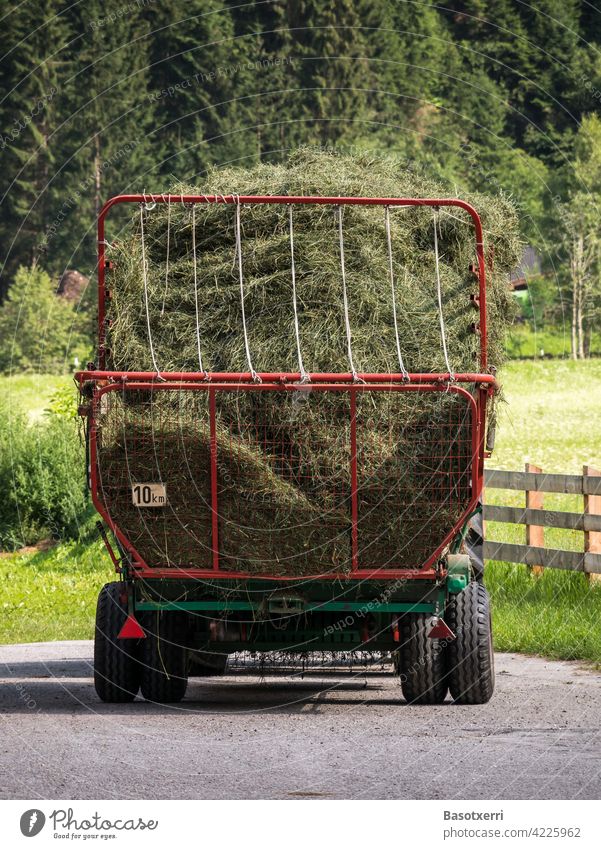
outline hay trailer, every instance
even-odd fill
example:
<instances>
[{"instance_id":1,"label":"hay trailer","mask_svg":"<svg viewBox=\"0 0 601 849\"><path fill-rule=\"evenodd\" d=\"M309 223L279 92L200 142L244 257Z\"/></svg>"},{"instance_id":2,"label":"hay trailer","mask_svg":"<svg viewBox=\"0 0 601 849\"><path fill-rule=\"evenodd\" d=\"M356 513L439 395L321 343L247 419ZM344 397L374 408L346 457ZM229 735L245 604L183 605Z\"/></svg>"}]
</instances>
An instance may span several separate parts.
<instances>
[{"instance_id":1,"label":"hay trailer","mask_svg":"<svg viewBox=\"0 0 601 849\"><path fill-rule=\"evenodd\" d=\"M343 197L124 195L107 201L98 220L98 361L76 375L81 394L80 413L86 423L89 489L100 518L99 529L119 578L103 587L98 598L94 654L95 687L105 702L129 702L139 693L155 702L177 702L185 696L189 676L221 674L231 653L391 652L405 700L419 704L441 703L449 693L456 704L477 704L489 701L494 685L490 605L483 582L481 500L486 442L486 411L496 383L487 366L485 253L481 220L475 209L461 200L441 199ZM256 204L329 205L340 212L341 302L345 312L350 367L348 373L310 373L298 372L256 373L250 360L247 373L116 371L107 369L106 337L111 298L111 263L106 256L105 218L116 205L135 204L142 210L162 204L232 204L239 223L241 206ZM377 206L387 213L397 207L459 208L470 215L474 233L473 292L465 309L477 309L479 364L475 373L407 373L397 341L400 366L398 373L356 373L353 364L344 271L341 210L348 205ZM222 531L237 521L244 532L245 504L241 496L237 512L221 515L220 498L227 477L246 474L243 455L236 470L219 461L224 439L237 428L220 401L230 393L290 397L292 403L323 393L337 393L349 410L346 429L349 490L337 493L337 510L347 511L348 563L311 563L305 574L291 573L283 557L258 569L251 550L233 556L222 543ZM362 411L385 394L398 411L389 440L420 445L425 462L410 498L363 475L364 434ZM260 419L260 405L252 427L253 440L276 474L294 482L306 474L299 445L311 443L310 417L299 417L295 447L270 439ZM210 450L201 454L187 435L176 450L162 438L165 408L175 416L182 404L191 406L210 434ZM445 395L445 415L417 429L403 427L403 409L416 393ZM187 509L183 511L181 493L170 489L169 474L175 463L190 476ZM383 518L398 514L406 532L397 544L381 531ZM393 474L403 474L402 450L388 452ZM289 527L267 528L276 541L288 542ZM239 243L241 315L244 321L244 291ZM431 517L451 516L442 533ZM448 366L439 286L440 328ZM307 527L303 563L315 528ZM277 514L276 505L264 504L266 516ZM115 467L115 450L122 451L122 463ZM291 296L297 314L293 272ZM395 295L391 258L390 269L393 302Z\"/></svg>"}]
</instances>

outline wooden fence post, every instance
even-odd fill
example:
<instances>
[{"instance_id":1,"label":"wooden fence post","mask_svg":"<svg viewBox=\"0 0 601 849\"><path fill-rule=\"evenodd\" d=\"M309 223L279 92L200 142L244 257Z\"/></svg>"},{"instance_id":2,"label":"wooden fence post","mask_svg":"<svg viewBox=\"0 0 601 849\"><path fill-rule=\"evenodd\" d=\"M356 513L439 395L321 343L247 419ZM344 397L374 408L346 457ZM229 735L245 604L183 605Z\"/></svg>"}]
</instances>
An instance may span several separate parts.
<instances>
[{"instance_id":1,"label":"wooden fence post","mask_svg":"<svg viewBox=\"0 0 601 849\"><path fill-rule=\"evenodd\" d=\"M585 553L601 553L601 532L584 530L584 549ZM584 498L584 515L601 515L601 496L597 495L588 495L585 491ZM601 476L601 471L591 466L584 465L583 469L584 483L587 477L597 477ZM593 573L586 573L587 579L590 585L597 585L601 583L601 575Z\"/></svg>"},{"instance_id":2,"label":"wooden fence post","mask_svg":"<svg viewBox=\"0 0 601 849\"><path fill-rule=\"evenodd\" d=\"M543 526L533 525L526 523L526 545L544 548L544 530ZM526 508L539 509L543 508L543 492L526 490ZM542 565L533 565L528 567L532 575L537 578L541 576L544 570ZM525 473L542 473L542 468L533 464L525 463Z\"/></svg>"}]
</instances>

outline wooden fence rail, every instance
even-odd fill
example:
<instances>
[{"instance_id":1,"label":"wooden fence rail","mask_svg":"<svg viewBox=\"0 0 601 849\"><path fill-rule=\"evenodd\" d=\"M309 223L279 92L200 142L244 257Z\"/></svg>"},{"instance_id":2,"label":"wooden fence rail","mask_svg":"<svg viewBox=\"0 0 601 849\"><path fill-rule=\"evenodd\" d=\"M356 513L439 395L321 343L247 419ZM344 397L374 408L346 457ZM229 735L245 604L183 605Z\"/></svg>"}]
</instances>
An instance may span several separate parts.
<instances>
[{"instance_id":1,"label":"wooden fence rail","mask_svg":"<svg viewBox=\"0 0 601 849\"><path fill-rule=\"evenodd\" d=\"M540 575L545 567L585 572L590 582L601 582L601 471L584 465L582 475L545 474L539 467L527 463L524 472L485 470L485 487L489 489L518 490L525 493L525 504L524 508L489 504L483 505L483 520L488 521L525 525L525 544L507 543L485 539L484 548L484 558L489 559L527 564L535 575ZM583 532L583 550L579 551L546 548L544 541L544 528L559 528ZM544 509L543 493L559 493L583 496L583 509L580 513L565 511Z\"/></svg>"}]
</instances>

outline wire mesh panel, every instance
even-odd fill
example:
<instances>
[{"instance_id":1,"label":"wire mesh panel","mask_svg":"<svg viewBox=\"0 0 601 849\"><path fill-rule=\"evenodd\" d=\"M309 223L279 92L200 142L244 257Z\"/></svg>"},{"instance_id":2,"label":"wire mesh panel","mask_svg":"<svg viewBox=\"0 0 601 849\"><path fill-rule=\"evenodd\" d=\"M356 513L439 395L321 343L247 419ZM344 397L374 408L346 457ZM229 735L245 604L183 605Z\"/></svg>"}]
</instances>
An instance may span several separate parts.
<instances>
[{"instance_id":1,"label":"wire mesh panel","mask_svg":"<svg viewBox=\"0 0 601 849\"><path fill-rule=\"evenodd\" d=\"M419 568L432 554L468 508L472 495L472 414L465 397L452 393L387 393L360 393L357 402L357 517L358 567L364 569Z\"/></svg>"},{"instance_id":2,"label":"wire mesh panel","mask_svg":"<svg viewBox=\"0 0 601 849\"><path fill-rule=\"evenodd\" d=\"M307 385L293 389L257 387L217 388L207 384L192 388L118 389L95 398L97 498L125 539L150 569L175 567L277 577L351 574L355 570L419 569L463 517L472 497L472 410L466 396L452 392L359 391L355 385L334 392Z\"/></svg>"},{"instance_id":3,"label":"wire mesh panel","mask_svg":"<svg viewBox=\"0 0 601 849\"><path fill-rule=\"evenodd\" d=\"M156 392L128 390L106 393L96 401L98 494L108 513L148 566L181 566L210 569L212 565L211 544L210 430L207 392ZM164 487L164 501L146 503L143 491L136 493L136 487Z\"/></svg>"},{"instance_id":4,"label":"wire mesh panel","mask_svg":"<svg viewBox=\"0 0 601 849\"><path fill-rule=\"evenodd\" d=\"M217 394L218 482L220 565L222 569L274 575L297 575L348 572L351 567L350 419L348 393L335 397L308 389L291 392L226 391ZM337 423L333 428L327 419L327 412L334 414Z\"/></svg>"}]
</instances>

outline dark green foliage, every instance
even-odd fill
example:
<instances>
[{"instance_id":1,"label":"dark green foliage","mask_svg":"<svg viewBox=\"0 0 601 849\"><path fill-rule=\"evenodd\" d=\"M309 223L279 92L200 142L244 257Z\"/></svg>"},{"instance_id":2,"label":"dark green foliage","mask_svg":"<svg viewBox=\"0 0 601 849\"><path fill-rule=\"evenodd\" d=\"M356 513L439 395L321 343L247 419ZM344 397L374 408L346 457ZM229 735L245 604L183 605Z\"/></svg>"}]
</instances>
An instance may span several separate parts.
<instances>
[{"instance_id":1,"label":"dark green foliage","mask_svg":"<svg viewBox=\"0 0 601 849\"><path fill-rule=\"evenodd\" d=\"M521 210L522 236L542 248L555 219L562 223L556 199L565 200L572 180L576 131L584 116L598 111L601 100L601 14L583 0L543 0L534 7L508 0L464 0L448 7L398 0L265 0L243 4L230 0L163 0L123 4L122 0L93 1L65 6L54 0L18 4L3 16L4 51L0 63L3 170L0 176L0 299L4 296L18 266L37 258L54 276L68 265L92 273L95 256L94 222L99 205L110 195L122 191L161 191L175 180L196 183L210 166L285 160L289 151L303 145L381 150L402 155L413 168L451 181L455 193L510 194ZM116 230L124 221L115 215Z\"/></svg>"},{"instance_id":2,"label":"dark green foliage","mask_svg":"<svg viewBox=\"0 0 601 849\"><path fill-rule=\"evenodd\" d=\"M72 369L75 356L82 362L90 350L90 342L80 330L82 319L77 313L72 303L56 295L55 287L48 274L37 266L18 270L5 302L0 309L0 372L11 373L19 372L62 373Z\"/></svg>"},{"instance_id":3,"label":"dark green foliage","mask_svg":"<svg viewBox=\"0 0 601 849\"><path fill-rule=\"evenodd\" d=\"M332 144L351 139L364 130L360 123L369 119L369 107L368 89L371 75L367 58L369 51L367 39L361 29L363 4L348 0L332 3L319 0L301 0L295 4L289 4L288 25L292 34L295 55L298 59L297 77L299 89L295 111L303 121L313 143Z\"/></svg>"},{"instance_id":4,"label":"dark green foliage","mask_svg":"<svg viewBox=\"0 0 601 849\"><path fill-rule=\"evenodd\" d=\"M61 14L62 4L54 0L40 0L40 2L21 4L3 17L3 55L0 64L3 86L3 95L0 105L2 168L0 172L0 235L2 239L0 262L4 270L4 285L0 285L0 297L6 289L6 281L21 263L28 264L37 259L47 260L47 238L54 214L60 205L60 179L56 179L65 163L65 135L60 125L67 106L68 82L72 72L72 55L70 49L72 30L67 15Z\"/></svg>"},{"instance_id":5,"label":"dark green foliage","mask_svg":"<svg viewBox=\"0 0 601 849\"><path fill-rule=\"evenodd\" d=\"M585 54L584 43L578 37L580 9L587 5L576 0L545 0L533 6L506 0L498 0L493 4L477 0L453 3L453 12L446 12L453 37L468 51L476 51L480 56L482 73L496 81L507 94L504 134L512 138L515 144L548 161L561 164L575 128L575 109L582 86L578 72Z\"/></svg>"},{"instance_id":6,"label":"dark green foliage","mask_svg":"<svg viewBox=\"0 0 601 849\"><path fill-rule=\"evenodd\" d=\"M161 151L162 157L156 156L156 164L164 172L186 180L205 169L208 165L235 157L244 147L243 140L236 131L239 127L236 78L239 63L247 61L244 45L233 40L234 26L232 16L224 5L216 0L164 0L149 5L146 11L150 32L148 39L149 51L149 97L154 106L157 124L151 138L156 152Z\"/></svg>"},{"instance_id":7,"label":"dark green foliage","mask_svg":"<svg viewBox=\"0 0 601 849\"><path fill-rule=\"evenodd\" d=\"M138 191L155 182L160 164L154 135L154 108L149 96L149 26L135 6L133 14L124 14L123 0L91 0L72 7L73 26L80 36L74 46L72 92L66 126L71 147L69 169L74 177L64 199L66 225L61 226L59 239L69 227L68 243L71 250L91 258L95 255L95 221L102 204L112 195L133 190Z\"/></svg>"},{"instance_id":8,"label":"dark green foliage","mask_svg":"<svg viewBox=\"0 0 601 849\"><path fill-rule=\"evenodd\" d=\"M43 538L62 539L66 537L77 538L86 527L86 513L88 502L85 492L84 451L79 436L76 422L63 416L53 415L38 423L28 424L26 417L0 403L0 484L2 495L0 502L0 549L11 549L34 543Z\"/></svg>"}]
</instances>

